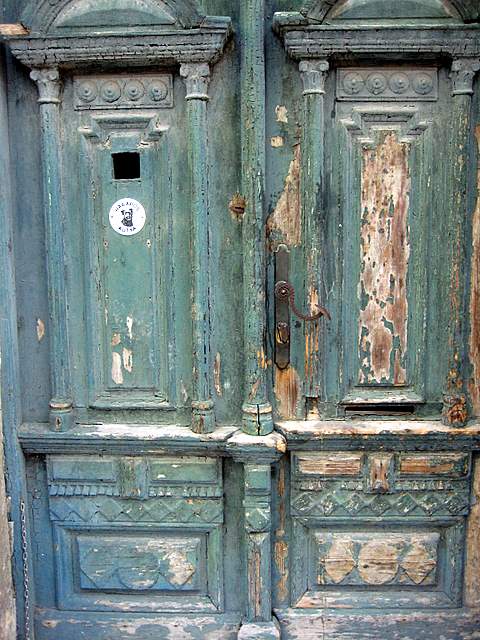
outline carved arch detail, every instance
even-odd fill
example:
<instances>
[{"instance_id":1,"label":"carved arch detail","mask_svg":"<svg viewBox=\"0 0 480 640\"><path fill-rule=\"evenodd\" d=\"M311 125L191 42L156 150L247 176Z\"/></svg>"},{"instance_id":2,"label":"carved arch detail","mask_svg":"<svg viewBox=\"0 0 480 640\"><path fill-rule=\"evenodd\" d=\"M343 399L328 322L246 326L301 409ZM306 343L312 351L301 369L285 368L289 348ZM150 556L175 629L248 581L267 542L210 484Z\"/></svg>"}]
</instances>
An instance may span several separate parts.
<instances>
[{"instance_id":1,"label":"carved arch detail","mask_svg":"<svg viewBox=\"0 0 480 640\"><path fill-rule=\"evenodd\" d=\"M39 3L33 0L27 6L22 16L22 23L31 30L32 34L50 35L64 33L73 34L74 32L97 27L102 30L110 31L132 26L145 29L152 28L171 27L190 28L200 25L204 17L198 11L193 0L41 0Z\"/></svg>"},{"instance_id":2,"label":"carved arch detail","mask_svg":"<svg viewBox=\"0 0 480 640\"><path fill-rule=\"evenodd\" d=\"M469 22L474 22L480 20L480 8L478 0L345 0L309 0L300 12L309 20L321 23L325 21L348 19L360 20L387 17L385 18L433 19Z\"/></svg>"}]
</instances>

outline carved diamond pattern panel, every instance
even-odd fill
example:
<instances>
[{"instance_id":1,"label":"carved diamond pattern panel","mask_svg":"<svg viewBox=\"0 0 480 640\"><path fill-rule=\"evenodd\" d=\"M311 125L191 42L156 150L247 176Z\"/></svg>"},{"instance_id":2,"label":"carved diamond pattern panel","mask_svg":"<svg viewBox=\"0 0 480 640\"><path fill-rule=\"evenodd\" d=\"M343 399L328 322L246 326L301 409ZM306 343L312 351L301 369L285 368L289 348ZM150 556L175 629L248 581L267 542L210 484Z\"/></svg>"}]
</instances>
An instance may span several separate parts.
<instances>
[{"instance_id":1,"label":"carved diamond pattern panel","mask_svg":"<svg viewBox=\"0 0 480 640\"><path fill-rule=\"evenodd\" d=\"M175 590L198 591L199 585L198 567L201 561L201 538L162 537L153 539L150 535L104 536L94 535L78 536L77 541L79 552L80 582L81 589L152 591Z\"/></svg>"},{"instance_id":2,"label":"carved diamond pattern panel","mask_svg":"<svg viewBox=\"0 0 480 640\"><path fill-rule=\"evenodd\" d=\"M438 562L438 546L440 537L438 533L417 533L413 534L395 533L319 533L314 534L315 552L317 560L317 585L411 585L431 586L436 584L436 569Z\"/></svg>"},{"instance_id":3,"label":"carved diamond pattern panel","mask_svg":"<svg viewBox=\"0 0 480 640\"><path fill-rule=\"evenodd\" d=\"M93 500L86 500L80 497L60 498L50 498L50 516L53 521L79 521L87 523L116 522L146 523L173 522L190 523L194 522L215 523L223 523L223 509L221 500L211 500L191 498L184 499L164 498L142 501L119 499L101 496Z\"/></svg>"},{"instance_id":4,"label":"carved diamond pattern panel","mask_svg":"<svg viewBox=\"0 0 480 640\"><path fill-rule=\"evenodd\" d=\"M372 516L453 516L467 514L469 507L469 498L467 490L451 492L444 492L438 497L428 492L419 492L414 494L404 493L398 493L390 495L371 495L359 493L332 491L315 493L311 492L294 493L292 497L292 513L301 516L327 517L340 516L365 517Z\"/></svg>"}]
</instances>

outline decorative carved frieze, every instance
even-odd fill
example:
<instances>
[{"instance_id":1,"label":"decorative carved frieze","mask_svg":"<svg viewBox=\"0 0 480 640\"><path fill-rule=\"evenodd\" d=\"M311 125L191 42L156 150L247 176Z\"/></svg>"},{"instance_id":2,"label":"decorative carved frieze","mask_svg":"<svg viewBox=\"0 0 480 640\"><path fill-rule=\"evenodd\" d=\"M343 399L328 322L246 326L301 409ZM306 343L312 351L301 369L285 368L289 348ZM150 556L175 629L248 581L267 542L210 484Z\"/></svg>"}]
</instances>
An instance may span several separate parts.
<instances>
[{"instance_id":1,"label":"decorative carved frieze","mask_svg":"<svg viewBox=\"0 0 480 640\"><path fill-rule=\"evenodd\" d=\"M292 467L293 473L291 499L292 514L299 517L332 518L341 517L366 518L373 517L392 518L405 517L453 517L469 514L469 455L442 453L436 454L398 454L345 452L325 453L298 453L294 454ZM359 480L351 478L354 470Z\"/></svg>"},{"instance_id":2,"label":"decorative carved frieze","mask_svg":"<svg viewBox=\"0 0 480 640\"><path fill-rule=\"evenodd\" d=\"M50 519L55 522L72 522L94 524L121 522L140 525L166 523L201 524L221 524L223 520L223 503L221 499L182 497L162 497L143 500L128 499L97 495L94 499L83 496L58 496L50 496Z\"/></svg>"},{"instance_id":3,"label":"decorative carved frieze","mask_svg":"<svg viewBox=\"0 0 480 640\"><path fill-rule=\"evenodd\" d=\"M100 37L96 34L88 37L84 34L68 36L24 37L12 38L9 42L13 55L29 68L44 65L55 65L79 68L83 66L101 63L127 67L132 64L141 65L172 65L172 63L199 62L214 62L220 57L226 42L231 32L231 19L222 17L208 17L203 20L201 27L193 29L171 29L166 32L149 34L125 33Z\"/></svg>"},{"instance_id":4,"label":"decorative carved frieze","mask_svg":"<svg viewBox=\"0 0 480 640\"><path fill-rule=\"evenodd\" d=\"M173 104L173 80L170 74L143 75L139 74L134 76L110 75L77 77L74 81L75 101L75 108L81 110L85 109L154 108L171 108Z\"/></svg>"},{"instance_id":5,"label":"decorative carved frieze","mask_svg":"<svg viewBox=\"0 0 480 640\"><path fill-rule=\"evenodd\" d=\"M436 68L420 68L410 69L400 67L396 68L384 67L367 68L356 67L352 68L342 68L338 70L336 96L338 100L367 101L436 101L438 97L438 72Z\"/></svg>"},{"instance_id":6,"label":"decorative carved frieze","mask_svg":"<svg viewBox=\"0 0 480 640\"><path fill-rule=\"evenodd\" d=\"M467 515L469 511L469 497L468 486L458 486L452 491L445 491L440 494L436 494L432 491L413 491L405 492L399 491L392 494L378 494L374 495L358 491L342 491L333 485L321 493L292 491L292 513L298 516L307 517L352 517L356 518L373 517L406 517L410 516L421 517L435 517Z\"/></svg>"}]
</instances>

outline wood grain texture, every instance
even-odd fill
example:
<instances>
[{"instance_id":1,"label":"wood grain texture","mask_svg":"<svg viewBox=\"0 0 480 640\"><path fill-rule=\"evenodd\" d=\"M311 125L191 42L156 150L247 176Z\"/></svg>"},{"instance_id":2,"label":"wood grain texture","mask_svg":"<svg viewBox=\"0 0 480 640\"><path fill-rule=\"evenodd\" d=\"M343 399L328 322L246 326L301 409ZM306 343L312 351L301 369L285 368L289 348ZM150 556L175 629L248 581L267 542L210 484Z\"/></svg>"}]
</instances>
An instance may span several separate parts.
<instances>
[{"instance_id":1,"label":"wood grain texture","mask_svg":"<svg viewBox=\"0 0 480 640\"><path fill-rule=\"evenodd\" d=\"M409 200L411 187L409 165L409 146L399 142L395 134L385 134L375 150L365 149L363 153L362 175L361 228L361 308L359 322L360 384L388 383L397 386L406 384L405 358L407 351L407 321L408 317L407 276L410 251L408 222Z\"/></svg>"},{"instance_id":2,"label":"wood grain texture","mask_svg":"<svg viewBox=\"0 0 480 640\"><path fill-rule=\"evenodd\" d=\"M265 97L264 28L265 0L247 0L241 4L242 45L241 50L241 85L243 98L241 103L242 190L247 203L243 221L243 283L245 396L243 426L246 433L261 435L269 434L273 429L270 403L267 396L266 345L265 276L266 264L264 248L265 226L264 206L265 170Z\"/></svg>"},{"instance_id":3,"label":"wood grain texture","mask_svg":"<svg viewBox=\"0 0 480 640\"><path fill-rule=\"evenodd\" d=\"M400 637L404 640L435 640L441 636L453 640L475 640L480 623L480 610L461 610L454 612L419 612L413 613L369 615L368 614L344 615L327 612L320 614L304 614L280 611L275 612L279 620L283 636L288 640L318 640L318 638L330 637L346 640L352 638L356 640L382 640L386 637Z\"/></svg>"}]
</instances>

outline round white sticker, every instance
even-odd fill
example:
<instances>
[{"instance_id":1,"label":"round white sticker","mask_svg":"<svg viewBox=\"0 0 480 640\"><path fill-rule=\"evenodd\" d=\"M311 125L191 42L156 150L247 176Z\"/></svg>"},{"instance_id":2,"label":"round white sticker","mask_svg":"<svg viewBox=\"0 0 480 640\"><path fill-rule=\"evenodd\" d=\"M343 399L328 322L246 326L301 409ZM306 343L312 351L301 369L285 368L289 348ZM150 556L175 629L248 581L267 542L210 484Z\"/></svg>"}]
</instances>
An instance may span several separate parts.
<instances>
[{"instance_id":1,"label":"round white sticker","mask_svg":"<svg viewBox=\"0 0 480 640\"><path fill-rule=\"evenodd\" d=\"M136 200L131 198L123 198L114 203L111 208L109 214L109 220L112 227L116 232L122 235L134 235L140 231L145 226L146 216L145 210L142 204Z\"/></svg>"}]
</instances>

